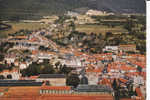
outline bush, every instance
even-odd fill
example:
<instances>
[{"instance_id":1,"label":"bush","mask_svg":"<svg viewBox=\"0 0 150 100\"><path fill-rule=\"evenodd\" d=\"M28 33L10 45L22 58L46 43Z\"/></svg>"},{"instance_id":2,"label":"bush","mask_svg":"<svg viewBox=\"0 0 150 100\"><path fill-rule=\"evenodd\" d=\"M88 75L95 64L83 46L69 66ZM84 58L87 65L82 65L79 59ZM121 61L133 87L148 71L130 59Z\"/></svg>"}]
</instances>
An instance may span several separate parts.
<instances>
[{"instance_id":1,"label":"bush","mask_svg":"<svg viewBox=\"0 0 150 100\"><path fill-rule=\"evenodd\" d=\"M8 76L7 74L7 79L12 79L12 75L10 73Z\"/></svg>"},{"instance_id":2,"label":"bush","mask_svg":"<svg viewBox=\"0 0 150 100\"><path fill-rule=\"evenodd\" d=\"M77 87L80 82L80 80L77 74L70 74L72 75L68 76L66 83L69 87L70 86Z\"/></svg>"}]
</instances>

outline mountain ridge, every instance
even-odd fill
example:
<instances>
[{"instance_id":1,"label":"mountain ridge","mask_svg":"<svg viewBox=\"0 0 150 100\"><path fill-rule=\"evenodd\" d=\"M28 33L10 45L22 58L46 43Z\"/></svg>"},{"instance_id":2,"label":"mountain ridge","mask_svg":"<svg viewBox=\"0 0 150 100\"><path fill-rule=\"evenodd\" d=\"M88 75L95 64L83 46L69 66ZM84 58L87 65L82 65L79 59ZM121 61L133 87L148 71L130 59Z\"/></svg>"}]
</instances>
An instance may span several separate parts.
<instances>
[{"instance_id":1,"label":"mountain ridge","mask_svg":"<svg viewBox=\"0 0 150 100\"><path fill-rule=\"evenodd\" d=\"M35 16L39 15L40 16L56 14L57 15L61 15L65 13L65 12L69 10L71 11L75 9L84 8L86 8L98 10L104 10L108 12L121 13L145 13L146 11L145 1L143 0L0 0L0 18L8 17L21 16L27 17L28 16Z\"/></svg>"}]
</instances>

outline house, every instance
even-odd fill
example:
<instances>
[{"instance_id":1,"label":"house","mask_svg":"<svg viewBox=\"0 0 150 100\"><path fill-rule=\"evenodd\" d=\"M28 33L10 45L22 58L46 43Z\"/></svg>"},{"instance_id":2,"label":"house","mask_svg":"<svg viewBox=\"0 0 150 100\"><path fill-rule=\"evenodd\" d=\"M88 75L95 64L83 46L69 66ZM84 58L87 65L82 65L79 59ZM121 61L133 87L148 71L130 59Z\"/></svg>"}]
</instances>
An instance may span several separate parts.
<instances>
[{"instance_id":1,"label":"house","mask_svg":"<svg viewBox=\"0 0 150 100\"><path fill-rule=\"evenodd\" d=\"M118 51L118 46L104 46L106 47L102 50L104 51L113 52L117 53Z\"/></svg>"},{"instance_id":2,"label":"house","mask_svg":"<svg viewBox=\"0 0 150 100\"><path fill-rule=\"evenodd\" d=\"M106 78L102 78L99 82L98 84L102 84L108 86L112 87L111 86L111 80Z\"/></svg>"},{"instance_id":3,"label":"house","mask_svg":"<svg viewBox=\"0 0 150 100\"><path fill-rule=\"evenodd\" d=\"M120 70L122 73L129 72L134 73L132 72L137 72L137 69L134 67L129 66L125 65L125 67L123 64L121 67L120 65Z\"/></svg>"},{"instance_id":4,"label":"house","mask_svg":"<svg viewBox=\"0 0 150 100\"><path fill-rule=\"evenodd\" d=\"M0 72L0 75L3 75L6 79L8 75L11 75L11 79L16 80L18 80L20 78L20 74L17 69L12 69L14 70L2 70L4 71Z\"/></svg>"},{"instance_id":5,"label":"house","mask_svg":"<svg viewBox=\"0 0 150 100\"><path fill-rule=\"evenodd\" d=\"M25 40L27 41L18 41L20 42L17 41L13 48L14 49L24 49L27 50L25 49L30 50L37 50L39 46L38 43L36 43L29 41Z\"/></svg>"},{"instance_id":6,"label":"house","mask_svg":"<svg viewBox=\"0 0 150 100\"><path fill-rule=\"evenodd\" d=\"M68 16L75 17L79 15L77 12L69 11L68 11L66 15Z\"/></svg>"},{"instance_id":7,"label":"house","mask_svg":"<svg viewBox=\"0 0 150 100\"><path fill-rule=\"evenodd\" d=\"M9 54L11 55L8 55L4 58L8 65L9 64L14 63L16 58L16 55Z\"/></svg>"},{"instance_id":8,"label":"house","mask_svg":"<svg viewBox=\"0 0 150 100\"><path fill-rule=\"evenodd\" d=\"M70 60L66 59L63 59L63 62L61 62L69 67L78 68L76 67L81 67L82 65L81 66L81 61L77 58L71 58Z\"/></svg>"},{"instance_id":9,"label":"house","mask_svg":"<svg viewBox=\"0 0 150 100\"><path fill-rule=\"evenodd\" d=\"M26 62L22 62L19 67L21 69L26 69L28 65L27 64Z\"/></svg>"},{"instance_id":10,"label":"house","mask_svg":"<svg viewBox=\"0 0 150 100\"><path fill-rule=\"evenodd\" d=\"M16 36L11 39L18 40L27 40L28 37L26 36Z\"/></svg>"},{"instance_id":11,"label":"house","mask_svg":"<svg viewBox=\"0 0 150 100\"><path fill-rule=\"evenodd\" d=\"M36 58L43 60L44 59L50 59L55 56L56 56L56 53L54 52L40 52L36 54Z\"/></svg>"},{"instance_id":12,"label":"house","mask_svg":"<svg viewBox=\"0 0 150 100\"><path fill-rule=\"evenodd\" d=\"M135 86L144 85L144 80L142 76L137 75L132 78L134 78L133 81L134 79L134 84Z\"/></svg>"},{"instance_id":13,"label":"house","mask_svg":"<svg viewBox=\"0 0 150 100\"><path fill-rule=\"evenodd\" d=\"M119 45L119 51L130 52L136 52L136 45Z\"/></svg>"},{"instance_id":14,"label":"house","mask_svg":"<svg viewBox=\"0 0 150 100\"><path fill-rule=\"evenodd\" d=\"M102 71L99 67L99 69L87 69L86 72L86 77L87 75L89 85L97 85L99 81L99 75L100 75Z\"/></svg>"},{"instance_id":15,"label":"house","mask_svg":"<svg viewBox=\"0 0 150 100\"><path fill-rule=\"evenodd\" d=\"M38 78L35 80L39 82L48 81L49 82L51 86L66 86L66 78L64 74L40 74Z\"/></svg>"},{"instance_id":16,"label":"house","mask_svg":"<svg viewBox=\"0 0 150 100\"><path fill-rule=\"evenodd\" d=\"M19 63L21 63L17 60L15 60L14 64L15 66L19 66Z\"/></svg>"},{"instance_id":17,"label":"house","mask_svg":"<svg viewBox=\"0 0 150 100\"><path fill-rule=\"evenodd\" d=\"M99 23L93 19L89 16L83 15L79 15L78 17L77 15L77 20L75 22L76 24L80 24L93 23Z\"/></svg>"},{"instance_id":18,"label":"house","mask_svg":"<svg viewBox=\"0 0 150 100\"><path fill-rule=\"evenodd\" d=\"M37 76L31 76L30 75L29 80L35 80L39 77Z\"/></svg>"}]
</instances>

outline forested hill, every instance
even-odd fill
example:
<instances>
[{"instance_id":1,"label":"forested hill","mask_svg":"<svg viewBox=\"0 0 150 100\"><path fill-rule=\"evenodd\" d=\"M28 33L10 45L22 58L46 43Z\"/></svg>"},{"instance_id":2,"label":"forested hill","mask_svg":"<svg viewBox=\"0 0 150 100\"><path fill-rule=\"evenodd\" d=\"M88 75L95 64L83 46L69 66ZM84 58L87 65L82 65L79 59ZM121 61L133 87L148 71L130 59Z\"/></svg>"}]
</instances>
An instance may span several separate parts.
<instances>
[{"instance_id":1,"label":"forested hill","mask_svg":"<svg viewBox=\"0 0 150 100\"><path fill-rule=\"evenodd\" d=\"M0 0L0 17L3 18L12 18L17 16L22 18L33 17L41 16L46 15L58 14L59 15L64 13L65 11L72 10L80 8L92 9L103 10L112 12L123 13L145 13L145 4L144 0Z\"/></svg>"}]
</instances>

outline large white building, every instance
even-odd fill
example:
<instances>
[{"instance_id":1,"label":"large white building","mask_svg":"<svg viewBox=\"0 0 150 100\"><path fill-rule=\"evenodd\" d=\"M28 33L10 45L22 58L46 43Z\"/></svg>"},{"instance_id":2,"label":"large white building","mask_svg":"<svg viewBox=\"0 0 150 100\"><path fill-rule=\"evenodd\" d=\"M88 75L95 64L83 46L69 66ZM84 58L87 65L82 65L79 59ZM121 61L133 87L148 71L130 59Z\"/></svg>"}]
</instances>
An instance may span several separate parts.
<instances>
[{"instance_id":1,"label":"large white building","mask_svg":"<svg viewBox=\"0 0 150 100\"><path fill-rule=\"evenodd\" d=\"M105 49L104 47L103 51L107 51L116 52L117 53L119 48L117 47L119 46L105 46Z\"/></svg>"},{"instance_id":2,"label":"large white building","mask_svg":"<svg viewBox=\"0 0 150 100\"><path fill-rule=\"evenodd\" d=\"M65 75L61 74L40 74L38 78L35 80L38 82L46 82L44 81L50 82L48 83L52 86L66 86L66 79Z\"/></svg>"},{"instance_id":3,"label":"large white building","mask_svg":"<svg viewBox=\"0 0 150 100\"><path fill-rule=\"evenodd\" d=\"M86 15L90 16L94 16L92 15L97 16L102 15L106 15L106 12L95 10L88 10L86 13Z\"/></svg>"}]
</instances>

